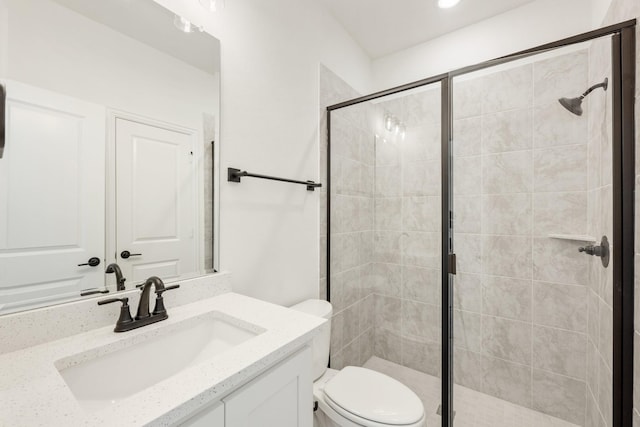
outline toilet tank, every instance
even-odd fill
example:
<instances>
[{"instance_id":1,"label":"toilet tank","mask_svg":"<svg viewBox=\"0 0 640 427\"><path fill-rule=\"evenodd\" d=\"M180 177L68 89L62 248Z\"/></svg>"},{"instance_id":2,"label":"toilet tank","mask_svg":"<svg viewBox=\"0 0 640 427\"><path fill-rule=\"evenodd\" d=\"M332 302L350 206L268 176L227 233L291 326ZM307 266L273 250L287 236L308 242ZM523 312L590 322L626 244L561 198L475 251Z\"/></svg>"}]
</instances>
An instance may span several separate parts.
<instances>
[{"instance_id":1,"label":"toilet tank","mask_svg":"<svg viewBox=\"0 0 640 427\"><path fill-rule=\"evenodd\" d=\"M289 308L308 314L327 319L327 321L321 328L319 333L314 339L311 344L313 359L313 375L314 381L321 377L327 369L330 345L332 306L328 301L315 299L310 299L295 305Z\"/></svg>"}]
</instances>

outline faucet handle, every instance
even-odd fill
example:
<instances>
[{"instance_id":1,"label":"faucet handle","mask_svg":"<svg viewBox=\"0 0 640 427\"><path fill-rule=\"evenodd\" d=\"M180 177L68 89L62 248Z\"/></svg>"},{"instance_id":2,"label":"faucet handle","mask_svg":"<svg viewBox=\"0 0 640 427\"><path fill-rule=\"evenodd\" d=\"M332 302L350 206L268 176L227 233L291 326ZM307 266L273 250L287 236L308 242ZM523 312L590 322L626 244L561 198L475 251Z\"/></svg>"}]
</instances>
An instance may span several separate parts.
<instances>
[{"instance_id":1,"label":"faucet handle","mask_svg":"<svg viewBox=\"0 0 640 427\"><path fill-rule=\"evenodd\" d=\"M134 321L130 313L128 302L129 298L127 297L122 298L111 298L103 300L98 301L97 305L103 305L112 303L117 302L122 302L121 310L120 315L116 323L114 331L117 332L121 332L127 330L123 326Z\"/></svg>"},{"instance_id":2,"label":"faucet handle","mask_svg":"<svg viewBox=\"0 0 640 427\"><path fill-rule=\"evenodd\" d=\"M167 286L167 287L160 289L155 290L155 293L159 296L157 297L161 297L164 292L170 290L176 289L180 287L179 283L175 285Z\"/></svg>"},{"instance_id":3,"label":"faucet handle","mask_svg":"<svg viewBox=\"0 0 640 427\"><path fill-rule=\"evenodd\" d=\"M168 290L176 289L181 286L177 284L173 285L155 291L156 295L157 295L155 305L153 312L153 316L162 315L166 315L166 309L164 305L163 298L163 293Z\"/></svg>"},{"instance_id":4,"label":"faucet handle","mask_svg":"<svg viewBox=\"0 0 640 427\"><path fill-rule=\"evenodd\" d=\"M123 303L123 306L128 306L128 300L130 300L126 297L121 298L117 298L113 297L115 298L111 298L103 300L98 301L97 305L103 305L117 302L119 301Z\"/></svg>"}]
</instances>

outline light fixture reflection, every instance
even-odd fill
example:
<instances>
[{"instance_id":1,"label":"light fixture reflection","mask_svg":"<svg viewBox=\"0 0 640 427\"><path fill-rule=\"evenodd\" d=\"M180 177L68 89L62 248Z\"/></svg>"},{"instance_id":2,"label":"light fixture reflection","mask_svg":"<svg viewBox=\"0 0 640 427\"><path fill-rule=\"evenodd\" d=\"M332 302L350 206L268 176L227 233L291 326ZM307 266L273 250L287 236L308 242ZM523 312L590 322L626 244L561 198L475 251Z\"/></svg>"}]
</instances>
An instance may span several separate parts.
<instances>
[{"instance_id":1,"label":"light fixture reflection","mask_svg":"<svg viewBox=\"0 0 640 427\"><path fill-rule=\"evenodd\" d=\"M441 8L450 8L458 4L460 0L438 0L438 6Z\"/></svg>"},{"instance_id":2,"label":"light fixture reflection","mask_svg":"<svg viewBox=\"0 0 640 427\"><path fill-rule=\"evenodd\" d=\"M225 0L199 0L199 1L203 8L210 12L216 12L222 9L224 9L225 5Z\"/></svg>"},{"instance_id":3,"label":"light fixture reflection","mask_svg":"<svg viewBox=\"0 0 640 427\"><path fill-rule=\"evenodd\" d=\"M196 31L200 32L204 31L202 27L197 26L188 20L178 15L175 15L174 20L174 26L183 32L188 33L196 32Z\"/></svg>"},{"instance_id":4,"label":"light fixture reflection","mask_svg":"<svg viewBox=\"0 0 640 427\"><path fill-rule=\"evenodd\" d=\"M392 131L394 124L394 118L390 115L386 115L385 120L385 129L388 131Z\"/></svg>"}]
</instances>

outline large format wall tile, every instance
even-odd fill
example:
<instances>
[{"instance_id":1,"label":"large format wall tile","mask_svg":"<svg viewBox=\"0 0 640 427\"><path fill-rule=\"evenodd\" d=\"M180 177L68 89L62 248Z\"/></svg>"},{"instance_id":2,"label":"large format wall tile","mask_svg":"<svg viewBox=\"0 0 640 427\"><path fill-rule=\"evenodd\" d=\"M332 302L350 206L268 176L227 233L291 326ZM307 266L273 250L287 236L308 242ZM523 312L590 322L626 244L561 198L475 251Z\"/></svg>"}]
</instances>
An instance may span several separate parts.
<instances>
[{"instance_id":1,"label":"large format wall tile","mask_svg":"<svg viewBox=\"0 0 640 427\"><path fill-rule=\"evenodd\" d=\"M478 101L482 99L483 94L482 87L483 81L479 78L474 78L467 80L456 78L454 80L453 103L453 115L454 119L459 119L478 116L482 114L482 102Z\"/></svg>"},{"instance_id":2,"label":"large format wall tile","mask_svg":"<svg viewBox=\"0 0 640 427\"><path fill-rule=\"evenodd\" d=\"M535 62L533 66L534 72L534 91L535 105L540 105L552 103L557 103L558 97L574 97L579 95L584 91L587 86L588 60L588 54L587 50L582 50L577 52L556 56L555 57Z\"/></svg>"},{"instance_id":3,"label":"large format wall tile","mask_svg":"<svg viewBox=\"0 0 640 427\"><path fill-rule=\"evenodd\" d=\"M482 118L479 116L465 119L454 120L453 127L453 141L452 143L454 156L458 157L478 155L481 154L482 148Z\"/></svg>"},{"instance_id":4,"label":"large format wall tile","mask_svg":"<svg viewBox=\"0 0 640 427\"><path fill-rule=\"evenodd\" d=\"M533 66L528 64L491 74L483 78L482 95L482 112L486 114L513 109L529 107L532 103L533 93L532 77Z\"/></svg>"},{"instance_id":5,"label":"large format wall tile","mask_svg":"<svg viewBox=\"0 0 640 427\"><path fill-rule=\"evenodd\" d=\"M550 234L575 234L579 235L587 232L587 192L567 192L561 193L555 192L553 193L533 193L533 213L534 235L539 236L546 236Z\"/></svg>"},{"instance_id":6,"label":"large format wall tile","mask_svg":"<svg viewBox=\"0 0 640 427\"><path fill-rule=\"evenodd\" d=\"M374 350L374 354L377 356L395 363L402 364L402 340L399 331L391 331L377 326L375 327Z\"/></svg>"},{"instance_id":7,"label":"large format wall tile","mask_svg":"<svg viewBox=\"0 0 640 427\"><path fill-rule=\"evenodd\" d=\"M517 279L485 275L482 280L482 308L484 314L523 321L531 322L532 302L531 298L532 292L532 282L528 279Z\"/></svg>"},{"instance_id":8,"label":"large format wall tile","mask_svg":"<svg viewBox=\"0 0 640 427\"><path fill-rule=\"evenodd\" d=\"M441 144L440 123L432 124L434 123L420 126L407 128L405 137L401 144L402 149L401 153L403 161L407 162L424 161L434 160L439 161Z\"/></svg>"},{"instance_id":9,"label":"large format wall tile","mask_svg":"<svg viewBox=\"0 0 640 427\"><path fill-rule=\"evenodd\" d=\"M373 258L374 262L389 263L400 264L402 255L401 250L401 238L402 234L400 232L392 231L376 231L374 235L374 251Z\"/></svg>"},{"instance_id":10,"label":"large format wall tile","mask_svg":"<svg viewBox=\"0 0 640 427\"><path fill-rule=\"evenodd\" d=\"M476 195L472 195L470 196L456 196L454 199L454 230L458 233L464 233L481 234L482 218L482 213L479 208L481 205L481 197Z\"/></svg>"},{"instance_id":11,"label":"large format wall tile","mask_svg":"<svg viewBox=\"0 0 640 427\"><path fill-rule=\"evenodd\" d=\"M536 149L534 152L534 191L539 192L582 191L587 191L587 148L586 144L578 145L548 148L549 149Z\"/></svg>"},{"instance_id":12,"label":"large format wall tile","mask_svg":"<svg viewBox=\"0 0 640 427\"><path fill-rule=\"evenodd\" d=\"M481 164L482 160L480 156L473 156L471 157L466 157L454 158L453 163L453 173L455 177L453 181L453 192L455 196L464 195L477 195L481 193L482 187L482 169Z\"/></svg>"},{"instance_id":13,"label":"large format wall tile","mask_svg":"<svg viewBox=\"0 0 640 427\"><path fill-rule=\"evenodd\" d=\"M429 268L438 268L440 265L440 233L426 233L409 231L411 232L404 232L402 236L402 258L405 265L410 265Z\"/></svg>"},{"instance_id":14,"label":"large format wall tile","mask_svg":"<svg viewBox=\"0 0 640 427\"><path fill-rule=\"evenodd\" d=\"M533 367L572 377L581 380L585 380L586 370L586 362L587 336L581 333L571 332L558 329L534 325L533 328Z\"/></svg>"},{"instance_id":15,"label":"large format wall tile","mask_svg":"<svg viewBox=\"0 0 640 427\"><path fill-rule=\"evenodd\" d=\"M532 209L531 194L523 194L495 195L482 195L482 233L492 235L531 235L532 227Z\"/></svg>"},{"instance_id":16,"label":"large format wall tile","mask_svg":"<svg viewBox=\"0 0 640 427\"><path fill-rule=\"evenodd\" d=\"M412 338L402 337L402 364L410 368L435 376L440 376L441 362L441 347L439 342L427 341Z\"/></svg>"},{"instance_id":17,"label":"large format wall tile","mask_svg":"<svg viewBox=\"0 0 640 427\"><path fill-rule=\"evenodd\" d=\"M481 313L482 309L482 275L478 274L463 273L459 273L454 277L453 305L456 309Z\"/></svg>"},{"instance_id":18,"label":"large format wall tile","mask_svg":"<svg viewBox=\"0 0 640 427\"><path fill-rule=\"evenodd\" d=\"M588 288L584 286L578 286L548 283L535 281L533 285L533 321L537 324L560 328L585 333L587 332L588 309Z\"/></svg>"},{"instance_id":19,"label":"large format wall tile","mask_svg":"<svg viewBox=\"0 0 640 427\"><path fill-rule=\"evenodd\" d=\"M402 98L403 102L402 115L407 126L414 126L426 123L432 124L441 122L441 93L440 86L434 84L427 87L426 89L416 93L413 93Z\"/></svg>"},{"instance_id":20,"label":"large format wall tile","mask_svg":"<svg viewBox=\"0 0 640 427\"><path fill-rule=\"evenodd\" d=\"M398 298L386 297L380 295L376 295L375 302L375 311L376 315L375 322L376 328L399 332L401 331L402 311L402 300Z\"/></svg>"},{"instance_id":21,"label":"large format wall tile","mask_svg":"<svg viewBox=\"0 0 640 427\"><path fill-rule=\"evenodd\" d=\"M417 338L422 338L426 340L436 342L440 340L440 327L441 311L439 306L412 301L408 300L404 300L402 304L402 325L405 336Z\"/></svg>"},{"instance_id":22,"label":"large format wall tile","mask_svg":"<svg viewBox=\"0 0 640 427\"><path fill-rule=\"evenodd\" d=\"M532 148L532 115L530 107L521 109L484 115L482 119L482 150L483 154L526 150Z\"/></svg>"},{"instance_id":23,"label":"large format wall tile","mask_svg":"<svg viewBox=\"0 0 640 427\"><path fill-rule=\"evenodd\" d=\"M550 104L536 107L533 113L534 120L533 129L533 144L535 148L554 147L568 145L585 145L588 141L588 122L584 116L577 116L568 112L559 102L554 102Z\"/></svg>"},{"instance_id":24,"label":"large format wall tile","mask_svg":"<svg viewBox=\"0 0 640 427\"><path fill-rule=\"evenodd\" d=\"M397 264L377 263L372 263L370 274L371 285L375 293L382 295L400 298L402 289L401 287L402 275L401 266Z\"/></svg>"},{"instance_id":25,"label":"large format wall tile","mask_svg":"<svg viewBox=\"0 0 640 427\"><path fill-rule=\"evenodd\" d=\"M521 151L518 152L495 154L484 156L482 162L482 194L529 193L533 187L532 151ZM461 171L461 173L469 173L467 172Z\"/></svg>"},{"instance_id":26,"label":"large format wall tile","mask_svg":"<svg viewBox=\"0 0 640 427\"><path fill-rule=\"evenodd\" d=\"M375 230L402 230L402 209L403 199L398 197L383 198L379 197L375 199ZM352 218L357 219L357 215Z\"/></svg>"},{"instance_id":27,"label":"large format wall tile","mask_svg":"<svg viewBox=\"0 0 640 427\"><path fill-rule=\"evenodd\" d=\"M454 363L454 383L479 391L482 391L483 382L482 361L482 356L478 353L472 352L458 348L455 350Z\"/></svg>"},{"instance_id":28,"label":"large format wall tile","mask_svg":"<svg viewBox=\"0 0 640 427\"><path fill-rule=\"evenodd\" d=\"M402 198L402 212L400 217L402 224L403 231L415 231L436 232L440 231L440 215L441 205L439 196L428 196L424 197L406 197Z\"/></svg>"},{"instance_id":29,"label":"large format wall tile","mask_svg":"<svg viewBox=\"0 0 640 427\"><path fill-rule=\"evenodd\" d=\"M457 258L457 270L464 273L480 273L482 270L482 239L481 235L459 233L455 233L454 236L454 245Z\"/></svg>"},{"instance_id":30,"label":"large format wall tile","mask_svg":"<svg viewBox=\"0 0 640 427\"><path fill-rule=\"evenodd\" d=\"M434 196L439 194L441 189L440 180L440 161L431 160L431 161L405 163L402 169L403 173L402 192L403 196Z\"/></svg>"},{"instance_id":31,"label":"large format wall tile","mask_svg":"<svg viewBox=\"0 0 640 427\"><path fill-rule=\"evenodd\" d=\"M455 347L469 350L480 354L482 347L482 331L481 327L482 321L480 313L475 313L457 310L454 310L453 314L454 342Z\"/></svg>"},{"instance_id":32,"label":"large format wall tile","mask_svg":"<svg viewBox=\"0 0 640 427\"><path fill-rule=\"evenodd\" d=\"M530 278L532 269L532 251L531 238L522 236L482 236L482 266L484 274L520 278Z\"/></svg>"},{"instance_id":33,"label":"large format wall tile","mask_svg":"<svg viewBox=\"0 0 640 427\"><path fill-rule=\"evenodd\" d=\"M425 268L407 265L402 267L402 274L397 276L402 278L402 295L404 299L436 305L440 304L441 300L441 271L438 269Z\"/></svg>"},{"instance_id":34,"label":"large format wall tile","mask_svg":"<svg viewBox=\"0 0 640 427\"><path fill-rule=\"evenodd\" d=\"M561 376L536 369L534 369L532 379L532 405L533 409L539 410L557 417L579 425L584 425L584 419L586 400L586 393L584 382L578 381L567 377Z\"/></svg>"},{"instance_id":35,"label":"large format wall tile","mask_svg":"<svg viewBox=\"0 0 640 427\"><path fill-rule=\"evenodd\" d=\"M588 266L589 258L583 254L578 252L578 247L582 244L579 242L547 238L533 238L533 276L534 280L559 283L582 285L586 285L588 281Z\"/></svg>"},{"instance_id":36,"label":"large format wall tile","mask_svg":"<svg viewBox=\"0 0 640 427\"><path fill-rule=\"evenodd\" d=\"M520 364L513 363L492 357L483 356L482 368L483 378L483 391L488 394L527 407L531 407L531 390L532 382L531 367Z\"/></svg>"},{"instance_id":37,"label":"large format wall tile","mask_svg":"<svg viewBox=\"0 0 640 427\"><path fill-rule=\"evenodd\" d=\"M510 320L489 316L482 316L482 348L483 354L518 363L531 366L531 346L532 332L530 323Z\"/></svg>"}]
</instances>

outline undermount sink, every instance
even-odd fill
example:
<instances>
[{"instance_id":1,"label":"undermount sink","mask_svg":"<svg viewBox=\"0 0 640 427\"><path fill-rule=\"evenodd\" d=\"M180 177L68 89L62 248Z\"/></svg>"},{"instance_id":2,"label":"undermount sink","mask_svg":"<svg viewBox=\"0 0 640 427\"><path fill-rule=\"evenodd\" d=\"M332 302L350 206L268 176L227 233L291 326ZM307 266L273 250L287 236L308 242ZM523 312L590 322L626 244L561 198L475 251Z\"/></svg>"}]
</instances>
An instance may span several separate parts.
<instances>
[{"instance_id":1,"label":"undermount sink","mask_svg":"<svg viewBox=\"0 0 640 427\"><path fill-rule=\"evenodd\" d=\"M55 364L58 371L82 407L90 411L98 410L115 403L152 386L192 366L225 352L262 333L264 329L232 319L217 311L204 316L194 318L153 331L152 336L142 341L109 352L107 347L97 349L60 360Z\"/></svg>"}]
</instances>

